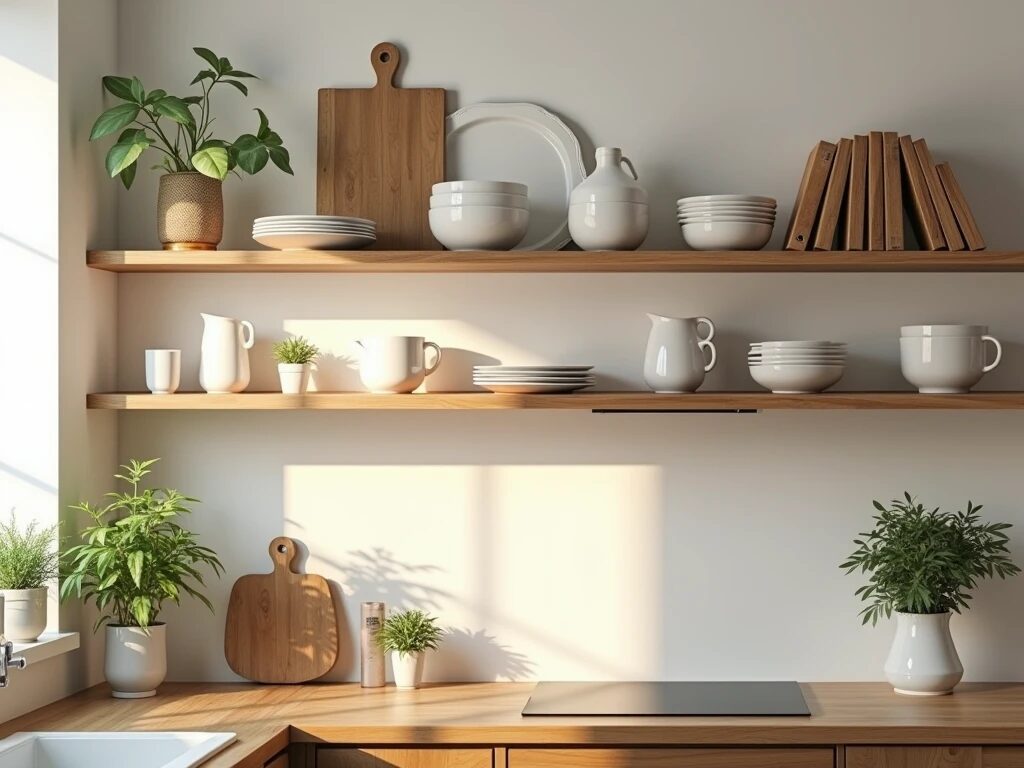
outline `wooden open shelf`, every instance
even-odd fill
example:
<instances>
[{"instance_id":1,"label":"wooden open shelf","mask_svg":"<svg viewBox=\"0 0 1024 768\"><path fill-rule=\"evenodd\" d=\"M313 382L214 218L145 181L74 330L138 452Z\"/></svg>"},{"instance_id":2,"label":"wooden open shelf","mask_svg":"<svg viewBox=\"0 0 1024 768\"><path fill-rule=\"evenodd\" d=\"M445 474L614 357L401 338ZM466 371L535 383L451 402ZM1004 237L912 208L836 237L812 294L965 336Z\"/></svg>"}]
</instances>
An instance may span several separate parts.
<instances>
[{"instance_id":1,"label":"wooden open shelf","mask_svg":"<svg viewBox=\"0 0 1024 768\"><path fill-rule=\"evenodd\" d=\"M97 393L87 395L87 407L94 409L130 410L519 410L540 409L561 410L679 412L785 410L882 410L905 409L956 410L1024 410L1024 391L980 392L949 395L924 395L912 392L832 392L802 395L780 395L767 392L701 392L689 394L660 394L632 391L628 392L587 392L551 395L503 395L487 393L441 393L398 395L378 395L366 393L311 393L304 395L284 395L273 391L235 394L178 393L173 395L154 395L146 393Z\"/></svg>"},{"instance_id":2,"label":"wooden open shelf","mask_svg":"<svg viewBox=\"0 0 1024 768\"><path fill-rule=\"evenodd\" d=\"M119 250L115 251L89 251L86 263L92 268L115 272L152 273L282 272L395 273L536 273L725 272L1024 272L1024 251L988 251L966 252L925 251L736 251L713 252L683 251L588 252L580 251L493 252L407 251L283 251L266 250L201 252Z\"/></svg>"}]
</instances>

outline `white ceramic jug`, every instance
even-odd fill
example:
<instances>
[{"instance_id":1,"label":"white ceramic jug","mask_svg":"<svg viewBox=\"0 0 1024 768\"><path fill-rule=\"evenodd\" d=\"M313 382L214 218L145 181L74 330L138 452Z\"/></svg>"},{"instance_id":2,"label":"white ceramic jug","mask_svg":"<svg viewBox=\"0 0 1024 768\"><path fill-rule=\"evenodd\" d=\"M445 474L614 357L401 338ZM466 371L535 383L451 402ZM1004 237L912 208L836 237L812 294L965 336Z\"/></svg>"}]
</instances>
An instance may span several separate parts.
<instances>
[{"instance_id":1,"label":"white ceramic jug","mask_svg":"<svg viewBox=\"0 0 1024 768\"><path fill-rule=\"evenodd\" d=\"M673 318L647 313L652 325L647 345L644 366L644 378L647 385L657 393L676 393L693 392L703 383L706 372L712 370L716 363L717 355L716 348L712 341L715 330L713 323L705 317L687 318ZM697 330L702 323L708 327L708 335L702 339ZM704 349L710 349L710 360L705 362Z\"/></svg>"},{"instance_id":2,"label":"white ceramic jug","mask_svg":"<svg viewBox=\"0 0 1024 768\"><path fill-rule=\"evenodd\" d=\"M584 250L634 250L642 244L648 233L649 216L647 191L637 182L637 175L631 161L617 147L598 147L596 151L596 170L571 192L568 225L573 240ZM623 164L629 168L629 174L622 168Z\"/></svg>"},{"instance_id":3,"label":"white ceramic jug","mask_svg":"<svg viewBox=\"0 0 1024 768\"><path fill-rule=\"evenodd\" d=\"M201 348L200 375L200 385L207 393L234 393L243 391L249 385L250 375L248 351L254 345L254 327L247 321L201 313L204 323L204 329Z\"/></svg>"}]
</instances>

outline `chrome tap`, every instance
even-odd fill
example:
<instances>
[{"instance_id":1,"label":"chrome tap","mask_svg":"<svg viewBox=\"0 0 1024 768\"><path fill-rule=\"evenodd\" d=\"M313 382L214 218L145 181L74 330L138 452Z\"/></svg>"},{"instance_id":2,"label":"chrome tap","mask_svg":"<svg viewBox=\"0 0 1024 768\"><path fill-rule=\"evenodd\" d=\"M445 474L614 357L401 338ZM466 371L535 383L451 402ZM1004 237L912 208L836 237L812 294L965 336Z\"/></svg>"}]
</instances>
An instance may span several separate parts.
<instances>
[{"instance_id":1,"label":"chrome tap","mask_svg":"<svg viewBox=\"0 0 1024 768\"><path fill-rule=\"evenodd\" d=\"M27 660L23 657L13 657L13 642L7 641L0 645L0 689L8 686L8 680L9 670L16 669L24 669L27 665Z\"/></svg>"}]
</instances>

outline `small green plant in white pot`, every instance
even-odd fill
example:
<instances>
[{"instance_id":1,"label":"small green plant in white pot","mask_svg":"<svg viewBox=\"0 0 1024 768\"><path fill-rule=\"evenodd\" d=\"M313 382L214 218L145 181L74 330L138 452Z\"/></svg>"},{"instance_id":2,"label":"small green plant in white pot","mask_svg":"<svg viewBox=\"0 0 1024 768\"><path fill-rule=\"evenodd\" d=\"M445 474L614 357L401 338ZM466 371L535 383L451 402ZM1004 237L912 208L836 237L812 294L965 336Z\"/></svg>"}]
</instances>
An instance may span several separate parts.
<instances>
[{"instance_id":1,"label":"small green plant in white pot","mask_svg":"<svg viewBox=\"0 0 1024 768\"><path fill-rule=\"evenodd\" d=\"M928 696L951 693L964 674L949 628L951 615L969 608L970 593L984 578L1007 578L1021 571L1012 561L1007 548L1009 523L983 523L978 513L982 507L969 501L966 512L946 513L937 508L929 511L905 492L903 499L893 500L888 507L875 500L875 527L854 541L858 548L839 566L849 572L871 573L868 583L855 592L868 604L861 612L864 623L876 624L879 618L897 615L896 635L885 665L885 674L897 693Z\"/></svg>"},{"instance_id":2,"label":"small green plant in white pot","mask_svg":"<svg viewBox=\"0 0 1024 768\"><path fill-rule=\"evenodd\" d=\"M39 528L35 520L22 529L18 525L13 511L8 523L0 523L0 595L3 599L3 633L8 640L21 643L35 642L45 629L47 617L47 584L58 577L59 555L57 545L57 525Z\"/></svg>"},{"instance_id":3,"label":"small green plant in white pot","mask_svg":"<svg viewBox=\"0 0 1024 768\"><path fill-rule=\"evenodd\" d=\"M94 601L101 614L94 629L106 624L105 676L116 698L141 698L153 696L166 675L166 626L158 617L166 600L179 604L182 597L191 596L213 610L212 604L201 592L204 566L220 577L224 570L215 552L197 543L196 535L179 525L175 519L190 512L187 504L198 501L171 489L140 489L140 485L156 459L121 466L125 473L114 475L130 487L130 491L107 493L108 503L100 508L87 502L71 507L87 514L93 522L82 533L83 543L66 551L67 573L61 588L61 599L76 597Z\"/></svg>"},{"instance_id":4,"label":"small green plant in white pot","mask_svg":"<svg viewBox=\"0 0 1024 768\"><path fill-rule=\"evenodd\" d=\"M318 347L302 336L289 338L278 342L273 345L273 355L277 361L282 393L289 394L304 394L307 390L312 366L319 353Z\"/></svg>"},{"instance_id":5,"label":"small green plant in white pot","mask_svg":"<svg viewBox=\"0 0 1024 768\"><path fill-rule=\"evenodd\" d=\"M399 689L414 689L420 687L422 682L426 650L436 650L444 632L436 624L436 619L419 610L396 611L387 618L377 635L377 641L383 652L390 652L395 683Z\"/></svg>"}]
</instances>

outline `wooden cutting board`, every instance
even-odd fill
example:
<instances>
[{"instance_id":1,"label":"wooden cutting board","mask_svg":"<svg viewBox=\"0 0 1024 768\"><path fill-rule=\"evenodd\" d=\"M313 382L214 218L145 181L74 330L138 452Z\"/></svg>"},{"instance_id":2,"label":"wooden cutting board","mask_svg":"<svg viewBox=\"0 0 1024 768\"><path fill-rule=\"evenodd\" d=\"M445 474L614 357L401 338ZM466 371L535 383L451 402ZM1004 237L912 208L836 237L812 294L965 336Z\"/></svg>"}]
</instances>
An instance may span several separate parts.
<instances>
[{"instance_id":1,"label":"wooden cutting board","mask_svg":"<svg viewBox=\"0 0 1024 768\"><path fill-rule=\"evenodd\" d=\"M327 580L319 575L295 573L291 568L297 552L296 542L286 536L272 540L269 551L274 567L272 573L242 576L233 586L226 619L225 654L231 670L243 677L260 683L301 683L321 677L333 667L338 655L338 626L334 603Z\"/></svg>"},{"instance_id":2,"label":"wooden cutting board","mask_svg":"<svg viewBox=\"0 0 1024 768\"><path fill-rule=\"evenodd\" d=\"M403 89L395 86L393 80L400 61L400 51L393 43L381 43L374 47L370 59L378 80L373 88L348 89L328 88L318 90L317 214L342 215L373 219L377 225L376 249L407 250L432 250L440 247L430 232L428 214L431 186L445 179L445 90L440 88Z\"/></svg>"}]
</instances>

